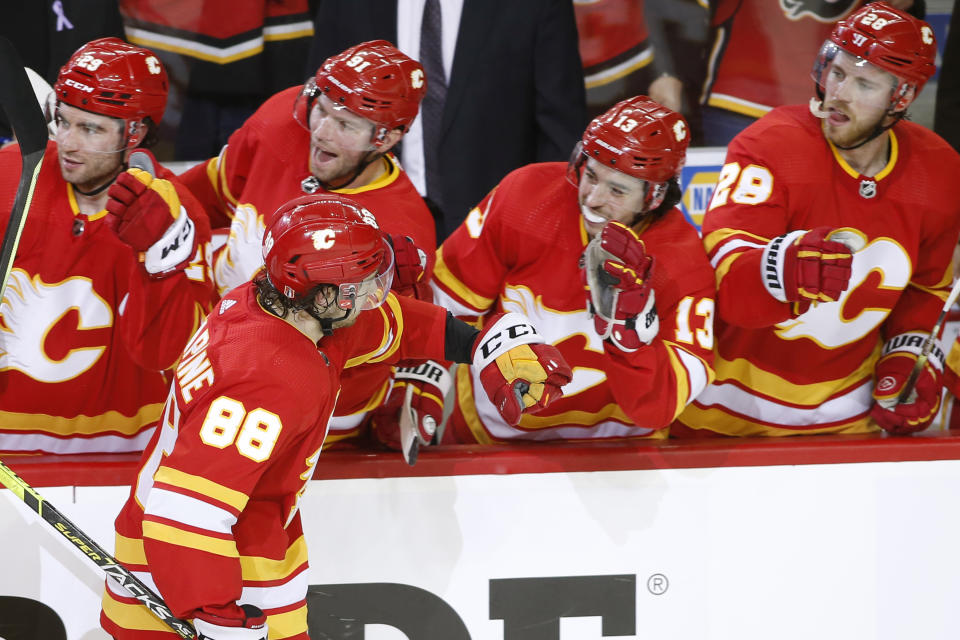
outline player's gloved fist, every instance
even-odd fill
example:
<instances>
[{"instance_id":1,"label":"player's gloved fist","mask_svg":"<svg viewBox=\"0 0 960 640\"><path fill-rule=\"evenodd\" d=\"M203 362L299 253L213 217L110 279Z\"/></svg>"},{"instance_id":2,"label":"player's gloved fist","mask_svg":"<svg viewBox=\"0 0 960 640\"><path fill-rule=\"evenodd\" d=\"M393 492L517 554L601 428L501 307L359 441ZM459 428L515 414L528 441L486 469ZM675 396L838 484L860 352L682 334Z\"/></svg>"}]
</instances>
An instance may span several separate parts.
<instances>
[{"instance_id":1,"label":"player's gloved fist","mask_svg":"<svg viewBox=\"0 0 960 640\"><path fill-rule=\"evenodd\" d=\"M393 249L395 269L393 284L393 290L402 295L409 295L420 298L415 293L425 271L427 263L427 254L417 246L411 237L397 234L387 234L387 238Z\"/></svg>"},{"instance_id":2,"label":"player's gloved fist","mask_svg":"<svg viewBox=\"0 0 960 640\"><path fill-rule=\"evenodd\" d=\"M828 239L835 230L825 227L819 227L812 230L797 230L775 238L764 248L761 266L764 285L769 293L780 302L799 302L803 303L836 301L850 283L853 248L836 239Z\"/></svg>"},{"instance_id":3,"label":"player's gloved fist","mask_svg":"<svg viewBox=\"0 0 960 640\"><path fill-rule=\"evenodd\" d=\"M119 239L138 251L145 252L144 265L149 274L163 275L185 266L194 254L196 240L194 224L187 214L172 183L166 180L154 178L150 173L136 168L132 168L120 174L108 191L107 211L113 216L112 223Z\"/></svg>"},{"instance_id":4,"label":"player's gloved fist","mask_svg":"<svg viewBox=\"0 0 960 640\"><path fill-rule=\"evenodd\" d=\"M198 640L267 640L268 628L265 615L257 606L245 604L240 606L244 615L243 619L225 617L203 610L197 613L194 622Z\"/></svg>"},{"instance_id":5,"label":"player's gloved fist","mask_svg":"<svg viewBox=\"0 0 960 640\"><path fill-rule=\"evenodd\" d=\"M473 367L478 370L481 383L489 398L508 424L517 425L523 412L532 413L544 408L562 395L561 387L571 381L572 370L555 347L546 343L526 317L513 312L494 316L476 339L473 350Z\"/></svg>"},{"instance_id":6,"label":"player's gloved fist","mask_svg":"<svg viewBox=\"0 0 960 640\"><path fill-rule=\"evenodd\" d=\"M406 462L411 466L415 464L420 446L426 446L432 443L443 415L443 400L452 385L452 377L446 367L434 361L428 360L409 366L397 366L394 375L394 384L387 402L371 414L371 429L377 441L388 448L401 451Z\"/></svg>"},{"instance_id":7,"label":"player's gloved fist","mask_svg":"<svg viewBox=\"0 0 960 640\"><path fill-rule=\"evenodd\" d=\"M927 360L920 372L913 391L903 403L897 402L921 352L923 344L929 334L921 332L910 332L897 335L888 341L884 347L882 356L875 366L875 385L873 393L875 403L871 411L871 416L881 428L890 433L900 435L908 434L923 430L930 424L939 409L941 396L941 375L944 358L940 345L935 342Z\"/></svg>"},{"instance_id":8,"label":"player's gloved fist","mask_svg":"<svg viewBox=\"0 0 960 640\"><path fill-rule=\"evenodd\" d=\"M595 328L599 336L625 351L634 351L653 342L659 331L659 320L655 306L655 293L650 282L655 259L647 253L643 242L632 229L618 222L607 222L599 237L601 251L593 254L589 250L585 268L590 291L590 299Z\"/></svg>"}]
</instances>

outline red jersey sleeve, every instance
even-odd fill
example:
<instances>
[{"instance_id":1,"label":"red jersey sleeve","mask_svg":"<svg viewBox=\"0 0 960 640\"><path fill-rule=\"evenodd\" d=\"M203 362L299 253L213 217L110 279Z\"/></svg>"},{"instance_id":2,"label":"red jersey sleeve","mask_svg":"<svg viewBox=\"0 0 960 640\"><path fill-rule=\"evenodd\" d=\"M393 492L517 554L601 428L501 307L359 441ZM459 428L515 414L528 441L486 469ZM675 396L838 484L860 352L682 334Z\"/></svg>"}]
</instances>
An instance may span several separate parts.
<instances>
[{"instance_id":1,"label":"red jersey sleeve","mask_svg":"<svg viewBox=\"0 0 960 640\"><path fill-rule=\"evenodd\" d=\"M160 279L151 278L139 262L131 260L126 267L127 295L119 310L118 328L122 339L133 360L145 368L159 370L169 369L176 362L183 347L210 310L214 297L212 275L207 261L210 239L210 226L199 203L168 169L161 168L158 175L174 184L182 204L195 225L197 249L187 268Z\"/></svg>"}]
</instances>

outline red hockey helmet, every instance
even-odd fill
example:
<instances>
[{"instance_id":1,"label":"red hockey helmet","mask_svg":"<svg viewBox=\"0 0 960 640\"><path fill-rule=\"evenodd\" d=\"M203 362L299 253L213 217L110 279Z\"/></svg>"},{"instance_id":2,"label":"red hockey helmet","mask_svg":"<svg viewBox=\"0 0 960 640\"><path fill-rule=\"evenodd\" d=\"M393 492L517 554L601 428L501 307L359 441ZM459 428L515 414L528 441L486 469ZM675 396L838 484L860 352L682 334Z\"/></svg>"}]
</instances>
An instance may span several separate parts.
<instances>
[{"instance_id":1,"label":"red hockey helmet","mask_svg":"<svg viewBox=\"0 0 960 640\"><path fill-rule=\"evenodd\" d=\"M74 107L99 114L122 119L139 121L149 116L158 125L164 114L169 86L166 72L160 60L149 50L129 44L117 38L102 38L90 42L79 48L61 69L54 88L58 100Z\"/></svg>"},{"instance_id":2,"label":"red hockey helmet","mask_svg":"<svg viewBox=\"0 0 960 640\"><path fill-rule=\"evenodd\" d=\"M683 167L690 137L688 126L683 117L649 98L641 95L620 102L592 121L584 132L579 151L580 160L587 158L596 160L604 165L636 178L658 184L663 183L678 175Z\"/></svg>"},{"instance_id":3,"label":"red hockey helmet","mask_svg":"<svg viewBox=\"0 0 960 640\"><path fill-rule=\"evenodd\" d=\"M344 308L370 309L382 304L392 284L393 268L392 250L377 226L373 215L354 201L336 194L301 196L281 206L273 222L264 235L262 250L268 276L272 285L289 298L294 299L306 294L322 283L340 286L339 307Z\"/></svg>"},{"instance_id":4,"label":"red hockey helmet","mask_svg":"<svg viewBox=\"0 0 960 640\"><path fill-rule=\"evenodd\" d=\"M846 18L836 23L827 41L821 49L814 67L814 78L821 94L824 86L823 71L836 54L838 48L871 64L895 76L900 82L891 100L894 107L900 106L904 96L912 86L918 94L935 71L936 42L933 31L929 24L882 2L874 2L866 5Z\"/></svg>"},{"instance_id":5,"label":"red hockey helmet","mask_svg":"<svg viewBox=\"0 0 960 640\"><path fill-rule=\"evenodd\" d=\"M399 127L406 131L418 113L419 105L426 92L426 76L421 64L405 55L384 39L359 44L327 59L318 70L314 79L316 89L334 102L390 130Z\"/></svg>"}]
</instances>

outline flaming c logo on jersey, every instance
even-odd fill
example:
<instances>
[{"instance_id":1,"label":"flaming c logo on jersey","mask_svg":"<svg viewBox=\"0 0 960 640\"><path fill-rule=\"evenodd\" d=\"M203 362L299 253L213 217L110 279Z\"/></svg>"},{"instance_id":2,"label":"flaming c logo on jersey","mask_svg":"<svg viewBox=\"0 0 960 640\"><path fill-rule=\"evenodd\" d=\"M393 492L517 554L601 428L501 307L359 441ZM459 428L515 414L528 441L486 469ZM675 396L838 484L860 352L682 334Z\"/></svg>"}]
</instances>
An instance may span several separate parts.
<instances>
[{"instance_id":1,"label":"flaming c logo on jersey","mask_svg":"<svg viewBox=\"0 0 960 640\"><path fill-rule=\"evenodd\" d=\"M845 16L858 4L858 0L778 0L787 18L797 20L807 16L821 22L834 22Z\"/></svg>"}]
</instances>

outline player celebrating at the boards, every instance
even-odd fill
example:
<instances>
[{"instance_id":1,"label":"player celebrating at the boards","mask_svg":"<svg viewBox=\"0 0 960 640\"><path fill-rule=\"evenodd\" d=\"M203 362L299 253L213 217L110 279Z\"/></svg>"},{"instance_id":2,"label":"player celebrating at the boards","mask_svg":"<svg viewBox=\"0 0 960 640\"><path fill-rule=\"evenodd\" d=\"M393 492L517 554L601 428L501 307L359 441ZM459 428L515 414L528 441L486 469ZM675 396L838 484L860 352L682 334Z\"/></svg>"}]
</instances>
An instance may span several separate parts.
<instances>
[{"instance_id":1,"label":"player celebrating at the boards","mask_svg":"<svg viewBox=\"0 0 960 640\"><path fill-rule=\"evenodd\" d=\"M214 296L204 254L210 231L202 208L169 171L154 164L141 147L152 144L166 105L168 84L165 70L154 53L111 37L84 44L64 65L54 86L56 135L47 148L21 241L0 310L0 450L64 453L142 451L160 414L168 383L162 371L172 366L189 338L209 309ZM0 151L0 223L5 223L13 202L20 171L20 155L14 145ZM142 154L154 172L126 167L132 153Z\"/></svg>"},{"instance_id":2,"label":"player celebrating at the boards","mask_svg":"<svg viewBox=\"0 0 960 640\"><path fill-rule=\"evenodd\" d=\"M684 117L641 95L616 104L589 124L569 163L534 163L510 173L469 215L465 222L446 240L439 251L433 281L436 301L462 317L481 317L485 324L499 311L524 311L574 368L574 377L561 400L534 416L525 416L517 426L508 424L484 398L477 373L461 366L456 371L457 400L442 441L491 443L519 439L540 440L609 439L661 436L674 418L711 378L714 277L696 231L675 206L681 197L678 180L690 137ZM416 385L420 419L440 418L441 408L432 398L441 396L432 380L407 376L403 384ZM375 433L382 437L393 415L375 414Z\"/></svg>"},{"instance_id":3,"label":"player celebrating at the boards","mask_svg":"<svg viewBox=\"0 0 960 640\"><path fill-rule=\"evenodd\" d=\"M302 193L343 193L377 213L379 227L391 236L398 268L393 291L426 299L436 243L433 218L414 186L391 153L415 118L427 86L422 66L385 41L372 41L356 45L326 60L304 86L288 88L272 97L233 134L219 156L186 172L181 178L211 213L214 227L230 224L230 238L215 259L215 277L221 293L247 281L262 264L260 245L264 227L282 204ZM330 441L357 435L367 411L381 403L389 385L390 367L379 363L350 369L330 427Z\"/></svg>"},{"instance_id":4,"label":"player celebrating at the boards","mask_svg":"<svg viewBox=\"0 0 960 640\"><path fill-rule=\"evenodd\" d=\"M262 640L269 625L276 637L307 639L306 594L306 554L297 503L311 476L341 384L342 369L371 361L395 362L402 358L445 358L477 366L492 401L514 422L522 411L541 409L557 398L572 374L558 352L519 314L504 314L481 333L430 303L389 293L394 272L393 252L369 211L341 195L299 197L280 208L264 238L265 271L223 298L184 350L164 411L161 426L144 455L141 471L117 522L116 558L147 584L153 584L177 617L193 618L201 638ZM104 628L118 640L173 636L110 578L101 617Z\"/></svg>"},{"instance_id":5,"label":"player celebrating at the boards","mask_svg":"<svg viewBox=\"0 0 960 640\"><path fill-rule=\"evenodd\" d=\"M808 105L777 108L734 138L703 224L704 241L718 274L717 379L679 419L688 426L733 435L787 435L801 433L857 433L877 430L877 425L897 434L924 429L938 409L943 355L936 349L918 380L913 397L902 403L897 400L951 286L951 257L960 231L960 157L941 139L927 129L903 120L906 110L935 71L935 42L931 26L881 2L867 5L836 24L816 59L814 72L818 97Z\"/></svg>"}]
</instances>

